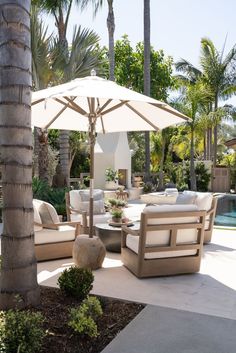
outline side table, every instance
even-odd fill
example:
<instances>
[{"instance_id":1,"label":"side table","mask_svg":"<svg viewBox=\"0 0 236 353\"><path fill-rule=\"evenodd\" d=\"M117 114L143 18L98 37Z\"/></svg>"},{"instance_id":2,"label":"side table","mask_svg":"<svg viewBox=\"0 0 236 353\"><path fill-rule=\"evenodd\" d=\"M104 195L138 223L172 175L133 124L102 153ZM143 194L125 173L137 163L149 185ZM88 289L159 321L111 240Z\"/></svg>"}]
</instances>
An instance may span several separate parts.
<instances>
[{"instance_id":1,"label":"side table","mask_svg":"<svg viewBox=\"0 0 236 353\"><path fill-rule=\"evenodd\" d=\"M99 223L95 225L95 233L101 240L105 246L107 251L115 252L120 253L121 251L121 225L120 227L112 226L107 223ZM129 227L134 230L138 230L141 223L137 222L133 222L135 223Z\"/></svg>"}]
</instances>

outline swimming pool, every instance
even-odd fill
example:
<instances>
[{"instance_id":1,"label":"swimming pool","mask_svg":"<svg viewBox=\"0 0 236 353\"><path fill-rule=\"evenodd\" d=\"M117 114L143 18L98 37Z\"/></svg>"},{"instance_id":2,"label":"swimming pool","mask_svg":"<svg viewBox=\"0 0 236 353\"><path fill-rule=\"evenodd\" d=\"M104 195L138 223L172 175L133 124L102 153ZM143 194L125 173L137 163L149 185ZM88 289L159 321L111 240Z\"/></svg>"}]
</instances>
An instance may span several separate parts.
<instances>
[{"instance_id":1,"label":"swimming pool","mask_svg":"<svg viewBox=\"0 0 236 353\"><path fill-rule=\"evenodd\" d=\"M217 207L215 221L214 220L214 225L221 226L236 227L236 195L224 195L219 197Z\"/></svg>"}]
</instances>

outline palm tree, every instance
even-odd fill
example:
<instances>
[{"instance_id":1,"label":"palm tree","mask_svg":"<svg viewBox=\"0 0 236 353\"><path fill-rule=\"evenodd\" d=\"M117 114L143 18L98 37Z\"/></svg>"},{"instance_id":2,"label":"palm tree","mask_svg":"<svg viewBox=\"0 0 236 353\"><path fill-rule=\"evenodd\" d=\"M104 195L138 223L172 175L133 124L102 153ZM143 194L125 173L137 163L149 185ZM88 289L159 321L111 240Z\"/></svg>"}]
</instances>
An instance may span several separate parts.
<instances>
[{"instance_id":1,"label":"palm tree","mask_svg":"<svg viewBox=\"0 0 236 353\"><path fill-rule=\"evenodd\" d=\"M34 0L40 7L42 9L53 15L58 29L58 38L54 40L53 49L52 66L55 72L60 72L56 79L56 83L66 82L71 79L88 74L92 68L98 66L99 60L98 61L99 52L95 53L95 47L98 43L99 38L94 32L86 29L81 30L81 27L75 29L71 46L68 46L66 35L69 18L71 12L73 0L59 0L55 1L47 0ZM59 135L60 155L60 169L66 182L69 186L70 164L69 158L70 154L69 137L70 133L66 130L61 130ZM81 6L81 1L75 0L74 3Z\"/></svg>"},{"instance_id":2,"label":"palm tree","mask_svg":"<svg viewBox=\"0 0 236 353\"><path fill-rule=\"evenodd\" d=\"M213 112L216 114L219 104L219 100L220 98L224 99L229 97L236 93L235 73L235 69L234 65L236 57L236 47L235 44L224 59L225 44L221 53L218 51L211 40L207 38L202 38L201 43L201 51L200 62L202 70L201 71L185 60L180 60L176 65L177 70L185 73L188 78L192 77L196 79L200 76L203 81L211 92L213 96L212 102L213 108ZM213 160L213 165L216 166L217 152L217 134L218 124L214 126L214 137Z\"/></svg>"},{"instance_id":3,"label":"palm tree","mask_svg":"<svg viewBox=\"0 0 236 353\"><path fill-rule=\"evenodd\" d=\"M48 0L32 0L32 3L37 5L48 13L54 16L56 26L58 30L58 44L60 48L60 54L66 58L68 55L68 44L66 35L67 31L68 24L73 2L73 0L54 0L56 1ZM60 159L61 171L66 181L67 185L69 185L69 130L61 130L60 133L59 143L60 147ZM80 0L74 0L74 3L78 5L80 4Z\"/></svg>"},{"instance_id":4,"label":"palm tree","mask_svg":"<svg viewBox=\"0 0 236 353\"><path fill-rule=\"evenodd\" d=\"M17 0L13 2L9 0L1 4L1 12L5 20L0 22L0 30L1 36L4 40L0 48L1 82L0 108L1 156L3 188L3 233L1 237L2 258L1 271L1 294L0 307L5 309L19 305L23 307L38 304L39 300L39 289L37 281L37 264L34 251L33 216L32 195L32 142L31 119L31 61L30 38L30 0ZM19 19L16 26L16 18Z\"/></svg>"},{"instance_id":5,"label":"palm tree","mask_svg":"<svg viewBox=\"0 0 236 353\"><path fill-rule=\"evenodd\" d=\"M204 106L208 103L211 98L209 92L201 80L199 80L193 84L184 82L182 97L181 95L180 100L182 107L182 109L180 105L179 107L185 114L191 118L191 121L187 123L190 129L190 182L191 190L196 191L197 187L196 182L196 178L194 162L195 152L195 131L197 127L199 119L203 110Z\"/></svg>"},{"instance_id":6,"label":"palm tree","mask_svg":"<svg viewBox=\"0 0 236 353\"><path fill-rule=\"evenodd\" d=\"M115 21L115 19L113 7L113 0L107 0L108 8L107 26L109 39L109 79L113 81L115 80L114 70L115 68L115 62L114 41ZM104 4L105 0L81 0L81 8L84 9L91 3L93 6L94 11L94 15L95 17L98 11L98 10L102 8Z\"/></svg>"},{"instance_id":7,"label":"palm tree","mask_svg":"<svg viewBox=\"0 0 236 353\"><path fill-rule=\"evenodd\" d=\"M31 5L31 40L32 62L32 67L33 89L38 90L45 88L52 82L51 58L50 49L52 37L47 35L47 27L45 27L43 20L39 18L39 8L35 5ZM35 159L34 167L34 171L33 175L39 176L40 180L49 181L48 168L49 161L48 154L47 132L39 128L34 128L34 161Z\"/></svg>"},{"instance_id":8,"label":"palm tree","mask_svg":"<svg viewBox=\"0 0 236 353\"><path fill-rule=\"evenodd\" d=\"M144 94L150 96L150 0L144 0ZM151 179L150 178L150 134L147 130L147 132L145 132L145 175L147 180Z\"/></svg>"}]
</instances>

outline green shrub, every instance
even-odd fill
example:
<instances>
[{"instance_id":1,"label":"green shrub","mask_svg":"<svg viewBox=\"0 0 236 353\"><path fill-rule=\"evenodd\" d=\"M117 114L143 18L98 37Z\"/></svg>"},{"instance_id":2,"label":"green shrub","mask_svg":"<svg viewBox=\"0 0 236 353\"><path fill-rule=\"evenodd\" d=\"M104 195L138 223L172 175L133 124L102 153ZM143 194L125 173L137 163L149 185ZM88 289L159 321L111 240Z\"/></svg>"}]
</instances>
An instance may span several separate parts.
<instances>
[{"instance_id":1,"label":"green shrub","mask_svg":"<svg viewBox=\"0 0 236 353\"><path fill-rule=\"evenodd\" d=\"M76 332L80 334L85 334L89 336L90 337L96 337L98 336L97 325L95 321L98 317L102 315L102 310L101 305L99 301L96 297L88 297L82 302L80 307L78 308L74 308L70 309L68 325Z\"/></svg>"},{"instance_id":2,"label":"green shrub","mask_svg":"<svg viewBox=\"0 0 236 353\"><path fill-rule=\"evenodd\" d=\"M143 192L145 193L149 193L153 191L153 186L152 182L147 182L143 184Z\"/></svg>"},{"instance_id":3,"label":"green shrub","mask_svg":"<svg viewBox=\"0 0 236 353\"><path fill-rule=\"evenodd\" d=\"M67 296L71 296L80 299L78 300L82 300L87 297L93 286L92 284L94 280L94 277L91 270L89 269L85 269L74 266L73 266L68 269L65 269L60 276L58 280L58 284L60 288Z\"/></svg>"},{"instance_id":4,"label":"green shrub","mask_svg":"<svg viewBox=\"0 0 236 353\"><path fill-rule=\"evenodd\" d=\"M45 335L43 328L43 316L39 313L35 313L28 311L12 310L7 311L0 311L0 353L34 353L39 352L41 347L42 341Z\"/></svg>"},{"instance_id":5,"label":"green shrub","mask_svg":"<svg viewBox=\"0 0 236 353\"><path fill-rule=\"evenodd\" d=\"M117 199L113 198L109 198L108 201L108 202L110 205L111 206L116 206L117 204Z\"/></svg>"}]
</instances>

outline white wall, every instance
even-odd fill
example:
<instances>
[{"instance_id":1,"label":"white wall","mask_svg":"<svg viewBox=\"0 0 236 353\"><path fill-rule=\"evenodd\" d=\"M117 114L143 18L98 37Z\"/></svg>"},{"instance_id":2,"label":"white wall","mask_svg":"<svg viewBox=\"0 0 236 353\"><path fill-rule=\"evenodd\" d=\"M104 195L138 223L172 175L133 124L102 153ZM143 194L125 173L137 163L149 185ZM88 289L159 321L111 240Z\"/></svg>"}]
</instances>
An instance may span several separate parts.
<instances>
[{"instance_id":1,"label":"white wall","mask_svg":"<svg viewBox=\"0 0 236 353\"><path fill-rule=\"evenodd\" d=\"M131 187L131 154L128 143L127 133L123 132L118 133L98 134L96 141L95 147L94 166L94 187L104 189L105 185L105 169L109 167L115 170L122 169L127 169L128 173L127 178L127 188Z\"/></svg>"}]
</instances>

